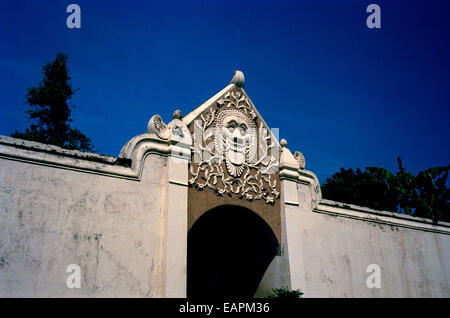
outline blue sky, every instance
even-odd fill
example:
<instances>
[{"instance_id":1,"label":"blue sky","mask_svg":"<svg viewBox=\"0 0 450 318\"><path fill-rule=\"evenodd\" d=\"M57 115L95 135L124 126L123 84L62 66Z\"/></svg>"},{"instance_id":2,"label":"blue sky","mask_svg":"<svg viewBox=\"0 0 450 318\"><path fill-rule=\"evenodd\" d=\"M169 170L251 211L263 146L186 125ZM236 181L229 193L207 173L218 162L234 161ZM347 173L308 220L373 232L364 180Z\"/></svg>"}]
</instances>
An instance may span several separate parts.
<instances>
[{"instance_id":1,"label":"blue sky","mask_svg":"<svg viewBox=\"0 0 450 318\"><path fill-rule=\"evenodd\" d=\"M166 122L170 121L172 112L177 108L186 114L225 87L231 79L235 69L242 70L246 77L246 91L269 126L280 129L280 136L287 139L290 151L301 150L306 158L306 167L317 174L321 182L343 167L381 166L396 172L396 157L401 156L407 169L414 173L427 168L450 163L449 137L450 67L450 1L247 1L91 1L1 0L0 5L0 106L0 134L9 136L15 129L24 130L29 124L24 113L25 88L36 85L42 78L41 67L59 52L68 53L73 86L80 89L74 97L73 124L92 139L98 152L116 156L124 144L135 135L145 132L148 119L154 114L160 114ZM76 2L81 8L81 29L67 29L66 24L66 6ZM366 28L366 6L375 2L381 6L381 29Z\"/></svg>"}]
</instances>

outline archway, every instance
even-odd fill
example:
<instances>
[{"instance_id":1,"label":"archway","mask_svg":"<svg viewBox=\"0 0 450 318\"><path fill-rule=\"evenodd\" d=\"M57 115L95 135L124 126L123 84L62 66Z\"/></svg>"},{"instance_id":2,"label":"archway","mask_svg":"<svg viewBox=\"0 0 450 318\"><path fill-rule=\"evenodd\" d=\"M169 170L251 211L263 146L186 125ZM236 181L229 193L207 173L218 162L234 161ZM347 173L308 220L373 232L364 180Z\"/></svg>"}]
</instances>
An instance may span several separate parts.
<instances>
[{"instance_id":1,"label":"archway","mask_svg":"<svg viewBox=\"0 0 450 318\"><path fill-rule=\"evenodd\" d=\"M195 223L188 234L187 283L187 297L225 297L229 296L248 297L253 296L267 268L279 250L278 242L271 229L263 219L249 209L240 206L225 205L214 208L202 215Z\"/></svg>"}]
</instances>

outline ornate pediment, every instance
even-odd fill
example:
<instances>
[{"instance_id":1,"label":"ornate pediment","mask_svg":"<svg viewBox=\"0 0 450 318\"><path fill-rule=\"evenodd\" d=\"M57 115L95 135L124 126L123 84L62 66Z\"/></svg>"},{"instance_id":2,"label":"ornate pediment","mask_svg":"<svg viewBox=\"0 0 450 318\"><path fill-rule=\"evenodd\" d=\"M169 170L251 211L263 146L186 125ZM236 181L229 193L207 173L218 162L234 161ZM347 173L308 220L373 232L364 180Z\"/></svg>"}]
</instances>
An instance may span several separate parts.
<instances>
[{"instance_id":1,"label":"ornate pediment","mask_svg":"<svg viewBox=\"0 0 450 318\"><path fill-rule=\"evenodd\" d=\"M243 89L243 74L237 70L232 82L221 92L186 116L183 120L187 125L193 138L192 153L189 172L189 185L198 190L214 191L218 196L236 196L250 201L257 200L263 200L267 203L272 204L279 198L280 193L278 173L280 148L278 142L259 114Z\"/></svg>"}]
</instances>

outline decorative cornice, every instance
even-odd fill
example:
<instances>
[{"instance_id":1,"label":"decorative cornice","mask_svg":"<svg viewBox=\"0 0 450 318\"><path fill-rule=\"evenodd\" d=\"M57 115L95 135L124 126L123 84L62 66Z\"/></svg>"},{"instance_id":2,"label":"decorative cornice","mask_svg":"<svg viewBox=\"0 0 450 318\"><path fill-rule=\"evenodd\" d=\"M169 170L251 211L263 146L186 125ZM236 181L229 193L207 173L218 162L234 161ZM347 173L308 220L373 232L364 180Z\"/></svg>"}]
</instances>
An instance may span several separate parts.
<instances>
[{"instance_id":1,"label":"decorative cornice","mask_svg":"<svg viewBox=\"0 0 450 318\"><path fill-rule=\"evenodd\" d=\"M298 206L300 205L299 202L294 202L286 200L285 199L284 204L294 206Z\"/></svg>"},{"instance_id":2,"label":"decorative cornice","mask_svg":"<svg viewBox=\"0 0 450 318\"><path fill-rule=\"evenodd\" d=\"M182 182L175 180L169 180L169 183L172 184L182 186L187 187L189 186L187 182Z\"/></svg>"}]
</instances>

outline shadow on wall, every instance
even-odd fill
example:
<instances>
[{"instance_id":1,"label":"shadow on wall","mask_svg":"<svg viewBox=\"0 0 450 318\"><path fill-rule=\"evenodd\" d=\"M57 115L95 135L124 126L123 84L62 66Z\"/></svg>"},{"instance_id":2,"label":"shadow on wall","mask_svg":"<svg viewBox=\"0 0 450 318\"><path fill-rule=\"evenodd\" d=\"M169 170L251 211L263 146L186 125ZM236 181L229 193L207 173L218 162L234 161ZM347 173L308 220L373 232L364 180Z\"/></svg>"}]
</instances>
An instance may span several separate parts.
<instances>
[{"instance_id":1,"label":"shadow on wall","mask_svg":"<svg viewBox=\"0 0 450 318\"><path fill-rule=\"evenodd\" d=\"M279 247L277 240L271 229L262 218L250 210L239 206L225 205L215 208L202 215L196 222L188 233L187 284L187 294L188 298L203 297L225 297L229 296L244 297L253 297L266 270L278 251Z\"/></svg>"}]
</instances>

